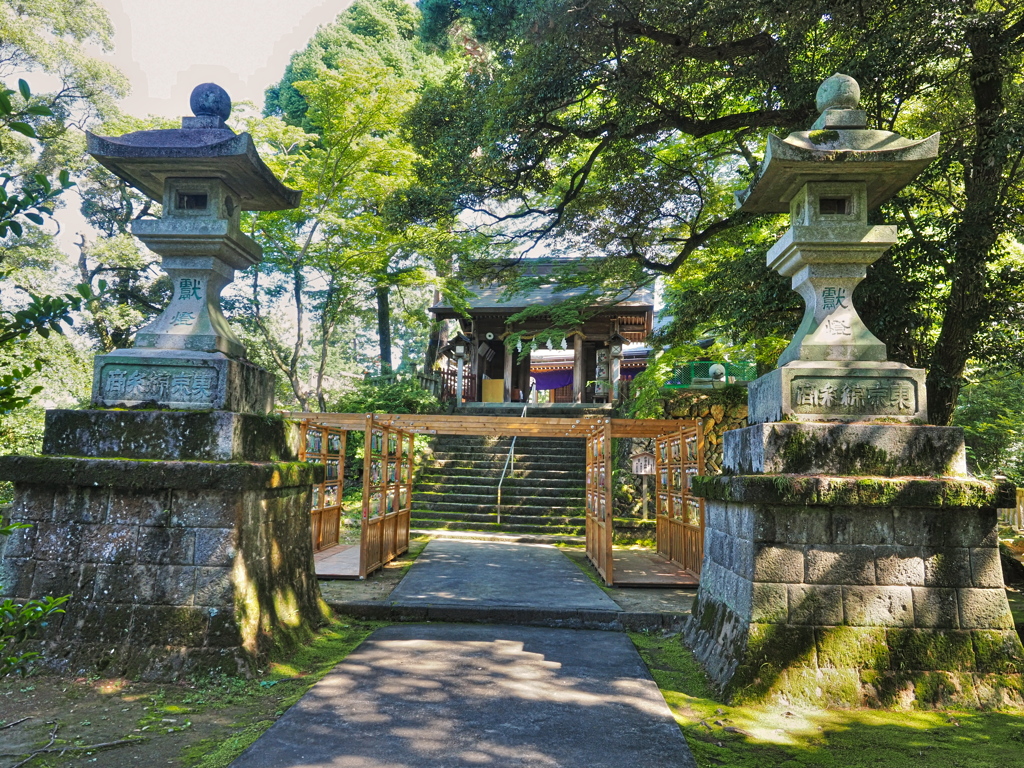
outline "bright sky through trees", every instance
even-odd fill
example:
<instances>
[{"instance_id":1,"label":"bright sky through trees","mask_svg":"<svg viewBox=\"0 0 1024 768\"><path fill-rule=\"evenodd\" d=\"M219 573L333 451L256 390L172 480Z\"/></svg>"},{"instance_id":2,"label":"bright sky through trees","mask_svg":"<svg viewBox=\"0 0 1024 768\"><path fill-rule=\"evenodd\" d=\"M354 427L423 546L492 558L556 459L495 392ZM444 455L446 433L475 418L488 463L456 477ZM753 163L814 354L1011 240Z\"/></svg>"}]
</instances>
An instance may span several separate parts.
<instances>
[{"instance_id":1,"label":"bright sky through trees","mask_svg":"<svg viewBox=\"0 0 1024 768\"><path fill-rule=\"evenodd\" d=\"M264 88L278 81L293 52L304 47L319 25L327 24L351 4L351 0L226 0L213 3L203 0L97 0L108 11L115 30L113 55L103 56L120 68L131 80L133 93L120 105L126 113L138 115L154 114L176 118L186 111L192 87L201 82L213 81L223 86L235 101L250 100L262 107Z\"/></svg>"}]
</instances>

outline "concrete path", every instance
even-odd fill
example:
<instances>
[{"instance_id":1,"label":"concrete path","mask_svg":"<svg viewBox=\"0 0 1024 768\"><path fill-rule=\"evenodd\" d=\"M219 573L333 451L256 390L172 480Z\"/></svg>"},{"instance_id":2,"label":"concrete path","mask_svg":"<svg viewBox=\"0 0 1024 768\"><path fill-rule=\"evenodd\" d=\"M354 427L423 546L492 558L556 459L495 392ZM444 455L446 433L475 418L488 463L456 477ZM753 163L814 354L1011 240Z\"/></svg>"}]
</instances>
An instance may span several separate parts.
<instances>
[{"instance_id":1,"label":"concrete path","mask_svg":"<svg viewBox=\"0 0 1024 768\"><path fill-rule=\"evenodd\" d=\"M627 636L620 633L542 628L415 624L390 626L376 632L311 690L231 765L235 768L551 768L696 768L691 753L663 698Z\"/></svg>"},{"instance_id":2,"label":"concrete path","mask_svg":"<svg viewBox=\"0 0 1024 768\"><path fill-rule=\"evenodd\" d=\"M554 546L470 541L435 540L429 543L410 569L408 574L390 595L390 602L403 607L438 606L596 610L620 611L619 607Z\"/></svg>"}]
</instances>

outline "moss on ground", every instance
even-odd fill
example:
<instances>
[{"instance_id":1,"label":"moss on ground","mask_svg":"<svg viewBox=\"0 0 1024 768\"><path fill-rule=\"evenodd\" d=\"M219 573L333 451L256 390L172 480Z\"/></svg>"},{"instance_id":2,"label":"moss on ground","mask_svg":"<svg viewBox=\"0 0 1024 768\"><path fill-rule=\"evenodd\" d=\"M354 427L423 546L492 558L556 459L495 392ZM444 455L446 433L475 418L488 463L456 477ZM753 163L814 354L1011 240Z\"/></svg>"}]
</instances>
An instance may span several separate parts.
<instances>
[{"instance_id":1,"label":"moss on ground","mask_svg":"<svg viewBox=\"0 0 1024 768\"><path fill-rule=\"evenodd\" d=\"M191 768L225 768L322 677L384 623L341 618L328 621L309 644L275 658L253 679L216 675L168 684L134 682L124 679L70 679L39 674L0 680L0 727L0 752L28 768L61 768L89 764L113 768L135 768L142 765L176 765ZM24 763L19 762L47 743L52 728L57 728L54 745L68 750L64 754L41 753Z\"/></svg>"},{"instance_id":2,"label":"moss on ground","mask_svg":"<svg viewBox=\"0 0 1024 768\"><path fill-rule=\"evenodd\" d=\"M387 624L382 622L362 622L342 617L330 621L316 636L312 642L299 648L295 653L272 662L261 679L246 682L238 686L234 695L236 702L273 696L278 699L274 718L249 723L226 738L216 738L199 741L189 747L183 754L183 763L192 768L224 768L228 765L274 723L275 719L302 697L306 691L357 647L370 633ZM216 702L211 699L205 705L216 706Z\"/></svg>"},{"instance_id":3,"label":"moss on ground","mask_svg":"<svg viewBox=\"0 0 1024 768\"><path fill-rule=\"evenodd\" d=\"M815 765L824 768L861 768L909 765L925 768L999 768L1020 765L1024 747L1024 714L1005 712L898 712L860 709L808 710L752 706L726 706L717 700L699 664L676 636L630 634L633 641L663 693L692 750L699 768L722 766L730 768L798 768Z\"/></svg>"}]
</instances>

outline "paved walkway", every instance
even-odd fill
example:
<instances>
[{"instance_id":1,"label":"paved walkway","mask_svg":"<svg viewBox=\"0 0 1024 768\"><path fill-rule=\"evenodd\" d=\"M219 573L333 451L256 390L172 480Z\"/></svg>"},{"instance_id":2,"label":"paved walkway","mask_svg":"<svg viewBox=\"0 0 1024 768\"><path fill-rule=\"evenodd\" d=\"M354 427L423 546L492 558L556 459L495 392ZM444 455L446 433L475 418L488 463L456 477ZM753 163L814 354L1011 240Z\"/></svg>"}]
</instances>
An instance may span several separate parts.
<instances>
[{"instance_id":1,"label":"paved walkway","mask_svg":"<svg viewBox=\"0 0 1024 768\"><path fill-rule=\"evenodd\" d=\"M389 602L402 607L445 606L619 611L619 607L554 546L542 545L442 540L432 540L418 557L407 575L391 594Z\"/></svg>"},{"instance_id":2,"label":"paved walkway","mask_svg":"<svg viewBox=\"0 0 1024 768\"><path fill-rule=\"evenodd\" d=\"M380 629L313 688L233 764L233 768L543 768L695 768L693 758L662 697L627 636L621 633L524 627L405 624Z\"/></svg>"}]
</instances>

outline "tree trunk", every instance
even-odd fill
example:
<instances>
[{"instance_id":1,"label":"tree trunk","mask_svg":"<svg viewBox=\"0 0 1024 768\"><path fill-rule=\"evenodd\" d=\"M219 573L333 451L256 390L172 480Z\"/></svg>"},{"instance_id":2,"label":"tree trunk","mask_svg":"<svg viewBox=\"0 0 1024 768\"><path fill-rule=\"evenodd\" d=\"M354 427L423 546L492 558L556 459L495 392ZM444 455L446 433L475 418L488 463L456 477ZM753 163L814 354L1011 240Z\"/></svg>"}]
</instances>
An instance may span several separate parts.
<instances>
[{"instance_id":1,"label":"tree trunk","mask_svg":"<svg viewBox=\"0 0 1024 768\"><path fill-rule=\"evenodd\" d=\"M377 307L377 325L381 363L381 375L389 375L392 371L390 317L390 290L389 285L375 288Z\"/></svg>"},{"instance_id":2,"label":"tree trunk","mask_svg":"<svg viewBox=\"0 0 1024 768\"><path fill-rule=\"evenodd\" d=\"M430 321L430 330L425 355L423 372L428 375L432 374L438 355L438 351L443 343L441 338L443 323L435 318ZM440 292L435 289L433 299L433 304L438 304L440 299Z\"/></svg>"},{"instance_id":3,"label":"tree trunk","mask_svg":"<svg viewBox=\"0 0 1024 768\"><path fill-rule=\"evenodd\" d=\"M927 380L929 421L933 424L946 426L951 422L961 387L964 370L973 350L974 339L990 313L985 297L987 277L986 266L998 236L997 224L1002 206L1000 191L1007 158L1007 148L1000 124L1005 111L1003 98L1005 45L997 14L981 17L966 33L971 55L969 75L975 114L975 137L973 153L965 167L965 205L961 221L952 234L950 245L951 257L947 273L951 279L950 294L940 333L931 358Z\"/></svg>"}]
</instances>

